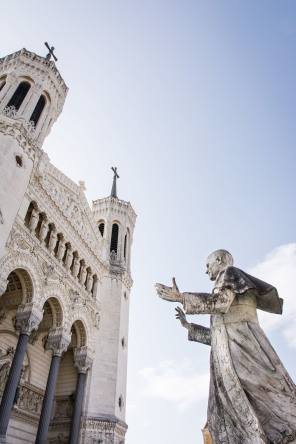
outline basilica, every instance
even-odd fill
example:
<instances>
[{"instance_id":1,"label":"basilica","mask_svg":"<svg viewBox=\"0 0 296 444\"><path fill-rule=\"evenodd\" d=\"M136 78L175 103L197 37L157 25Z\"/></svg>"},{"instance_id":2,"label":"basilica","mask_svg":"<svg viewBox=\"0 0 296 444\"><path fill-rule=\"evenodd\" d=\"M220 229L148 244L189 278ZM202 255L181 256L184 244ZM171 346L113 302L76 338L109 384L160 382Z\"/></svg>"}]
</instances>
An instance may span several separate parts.
<instances>
[{"instance_id":1,"label":"basilica","mask_svg":"<svg viewBox=\"0 0 296 444\"><path fill-rule=\"evenodd\" d=\"M24 49L0 59L0 398L0 443L17 444L79 444L124 444L127 425L125 421L129 302L132 283L130 266L131 248L136 215L130 203L118 198L116 188L117 170L113 167L114 177L110 196L93 200L91 208L85 197L83 183L76 184L52 164L41 146L62 111L68 89L52 58L51 48L49 54L44 58Z\"/></svg>"}]
</instances>

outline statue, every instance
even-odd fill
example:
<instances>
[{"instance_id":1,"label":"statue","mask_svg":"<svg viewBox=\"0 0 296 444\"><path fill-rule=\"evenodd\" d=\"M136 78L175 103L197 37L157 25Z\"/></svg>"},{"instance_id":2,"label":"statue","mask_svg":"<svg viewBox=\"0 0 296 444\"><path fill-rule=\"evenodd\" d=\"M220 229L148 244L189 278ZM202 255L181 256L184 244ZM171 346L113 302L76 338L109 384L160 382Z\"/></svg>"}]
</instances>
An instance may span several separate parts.
<instances>
[{"instance_id":1,"label":"statue","mask_svg":"<svg viewBox=\"0 0 296 444\"><path fill-rule=\"evenodd\" d=\"M279 298L276 288L234 267L231 254L225 250L217 250L208 257L206 267L210 280L215 281L212 293L180 293L173 277L173 288L156 283L156 290L159 297L169 301L182 303L186 314L211 313L211 327L208 328L187 322L184 312L178 307L176 317L188 331L188 339L211 346L210 381L210 389L208 407L208 422L213 444L269 444L296 443L296 387L259 325L256 308L272 313L281 314L283 300Z\"/></svg>"}]
</instances>

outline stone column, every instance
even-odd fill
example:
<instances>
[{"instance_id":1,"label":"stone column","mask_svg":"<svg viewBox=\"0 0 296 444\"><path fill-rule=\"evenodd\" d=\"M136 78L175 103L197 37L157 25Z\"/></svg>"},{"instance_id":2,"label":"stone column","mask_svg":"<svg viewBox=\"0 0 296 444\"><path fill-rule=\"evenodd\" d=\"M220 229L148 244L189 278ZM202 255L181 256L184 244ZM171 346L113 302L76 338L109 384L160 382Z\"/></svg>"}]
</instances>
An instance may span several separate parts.
<instances>
[{"instance_id":1,"label":"stone column","mask_svg":"<svg viewBox=\"0 0 296 444\"><path fill-rule=\"evenodd\" d=\"M42 86L39 84L33 84L28 92L28 93L20 107L19 112L22 117L29 121L29 119L37 103L42 92Z\"/></svg>"},{"instance_id":2,"label":"stone column","mask_svg":"<svg viewBox=\"0 0 296 444\"><path fill-rule=\"evenodd\" d=\"M79 281L81 285L84 285L86 278L87 273L86 269L86 265L82 265L80 270Z\"/></svg>"},{"instance_id":3,"label":"stone column","mask_svg":"<svg viewBox=\"0 0 296 444\"><path fill-rule=\"evenodd\" d=\"M93 279L92 272L93 271L89 270L87 276L86 286L86 290L89 292L91 292L93 284Z\"/></svg>"},{"instance_id":4,"label":"stone column","mask_svg":"<svg viewBox=\"0 0 296 444\"><path fill-rule=\"evenodd\" d=\"M93 279L93 284L92 295L94 299L96 299L98 286L98 279L97 277Z\"/></svg>"},{"instance_id":5,"label":"stone column","mask_svg":"<svg viewBox=\"0 0 296 444\"><path fill-rule=\"evenodd\" d=\"M79 272L80 266L79 256L76 252L76 256L74 256L73 264L72 275L75 277L77 277Z\"/></svg>"},{"instance_id":6,"label":"stone column","mask_svg":"<svg viewBox=\"0 0 296 444\"><path fill-rule=\"evenodd\" d=\"M48 245L48 249L49 251L53 251L56 245L57 241L57 233L56 229L52 229L52 231L51 231Z\"/></svg>"},{"instance_id":7,"label":"stone column","mask_svg":"<svg viewBox=\"0 0 296 444\"><path fill-rule=\"evenodd\" d=\"M59 242L57 254L56 256L59 261L62 261L64 254L66 246L65 245L65 241L64 237L60 237Z\"/></svg>"},{"instance_id":8,"label":"stone column","mask_svg":"<svg viewBox=\"0 0 296 444\"><path fill-rule=\"evenodd\" d=\"M38 211L34 208L33 207L29 223L29 228L31 232L35 231L36 228L38 224L39 219L39 215Z\"/></svg>"},{"instance_id":9,"label":"stone column","mask_svg":"<svg viewBox=\"0 0 296 444\"><path fill-rule=\"evenodd\" d=\"M43 110L41 116L37 125L38 127L38 133L37 140L42 143L46 135L49 123L52 118L50 111L51 104L47 102L47 104Z\"/></svg>"},{"instance_id":10,"label":"stone column","mask_svg":"<svg viewBox=\"0 0 296 444\"><path fill-rule=\"evenodd\" d=\"M46 218L44 218L41 223L39 235L39 239L41 243L43 243L47 235L49 228L48 223L48 219Z\"/></svg>"},{"instance_id":11,"label":"stone column","mask_svg":"<svg viewBox=\"0 0 296 444\"><path fill-rule=\"evenodd\" d=\"M67 249L65 261L65 267L68 271L69 270L72 264L73 258L73 251L71 246L69 245L68 244Z\"/></svg>"},{"instance_id":12,"label":"stone column","mask_svg":"<svg viewBox=\"0 0 296 444\"><path fill-rule=\"evenodd\" d=\"M76 388L74 405L71 425L69 441L69 444L78 444L79 439L80 425L84 395L85 386L86 378L86 374L87 370L91 368L92 364L92 360L87 354L87 347L82 347L80 348L76 348L74 352L74 357L75 365L78 369L78 374Z\"/></svg>"},{"instance_id":13,"label":"stone column","mask_svg":"<svg viewBox=\"0 0 296 444\"><path fill-rule=\"evenodd\" d=\"M16 75L12 73L11 73L7 75L6 82L5 86L3 88L0 93L0 112L4 111L3 110L7 105L7 104L14 93L18 85L18 79Z\"/></svg>"},{"instance_id":14,"label":"stone column","mask_svg":"<svg viewBox=\"0 0 296 444\"><path fill-rule=\"evenodd\" d=\"M34 311L32 302L21 306L19 308L16 315L16 327L21 330L18 342L12 363L3 395L2 402L0 408L0 443L6 443L6 435L11 411L13 406L13 402L22 368L22 365L29 337L32 331L37 329L42 319L42 311L34 309Z\"/></svg>"},{"instance_id":15,"label":"stone column","mask_svg":"<svg viewBox=\"0 0 296 444\"><path fill-rule=\"evenodd\" d=\"M36 437L35 444L46 444L50 420L51 413L55 390L56 383L60 361L62 353L66 350L70 341L63 335L62 328L57 328L50 331L48 341L48 346L52 351L52 358L43 403Z\"/></svg>"}]
</instances>

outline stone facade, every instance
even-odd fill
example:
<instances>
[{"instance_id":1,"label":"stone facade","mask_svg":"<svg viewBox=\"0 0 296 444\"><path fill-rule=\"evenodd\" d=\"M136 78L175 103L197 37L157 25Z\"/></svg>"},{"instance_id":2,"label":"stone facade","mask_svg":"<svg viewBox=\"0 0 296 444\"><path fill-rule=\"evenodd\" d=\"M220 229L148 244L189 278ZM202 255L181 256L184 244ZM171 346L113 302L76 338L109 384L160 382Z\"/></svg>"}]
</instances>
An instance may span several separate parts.
<instances>
[{"instance_id":1,"label":"stone facade","mask_svg":"<svg viewBox=\"0 0 296 444\"><path fill-rule=\"evenodd\" d=\"M2 416L9 415L9 426L0 420L0 441L14 444L39 442L56 443L81 443L124 444L127 427L125 420L129 299L132 282L130 267L131 246L136 216L131 204L113 196L96 200L90 208L81 185L77 185L50 163L47 155L42 149L42 143L62 110L68 89L53 62L23 49L0 60L0 389ZM11 395L13 395L13 407L9 409Z\"/></svg>"}]
</instances>

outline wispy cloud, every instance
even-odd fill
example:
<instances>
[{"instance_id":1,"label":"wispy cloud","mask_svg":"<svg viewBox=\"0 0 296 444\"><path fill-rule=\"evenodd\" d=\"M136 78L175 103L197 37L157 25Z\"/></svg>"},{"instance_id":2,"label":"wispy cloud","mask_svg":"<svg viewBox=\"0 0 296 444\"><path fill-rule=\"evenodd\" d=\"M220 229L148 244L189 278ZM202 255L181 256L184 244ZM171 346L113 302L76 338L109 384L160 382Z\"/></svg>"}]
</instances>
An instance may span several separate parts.
<instances>
[{"instance_id":1,"label":"wispy cloud","mask_svg":"<svg viewBox=\"0 0 296 444\"><path fill-rule=\"evenodd\" d=\"M284 312L282 316L266 313L258 310L261 325L265 330L280 329L288 340L290 346L296 347L296 243L283 245L273 250L266 256L262 262L248 270L249 273L275 286L278 290L280 297L284 299Z\"/></svg>"},{"instance_id":2,"label":"wispy cloud","mask_svg":"<svg viewBox=\"0 0 296 444\"><path fill-rule=\"evenodd\" d=\"M199 401L208 397L209 385L209 373L197 374L189 360L184 360L180 362L176 362L171 359L166 361L161 361L157 367L144 368L139 372L144 381L141 391L141 395L155 398L168 400L175 403L179 410L184 410L190 407Z\"/></svg>"}]
</instances>

